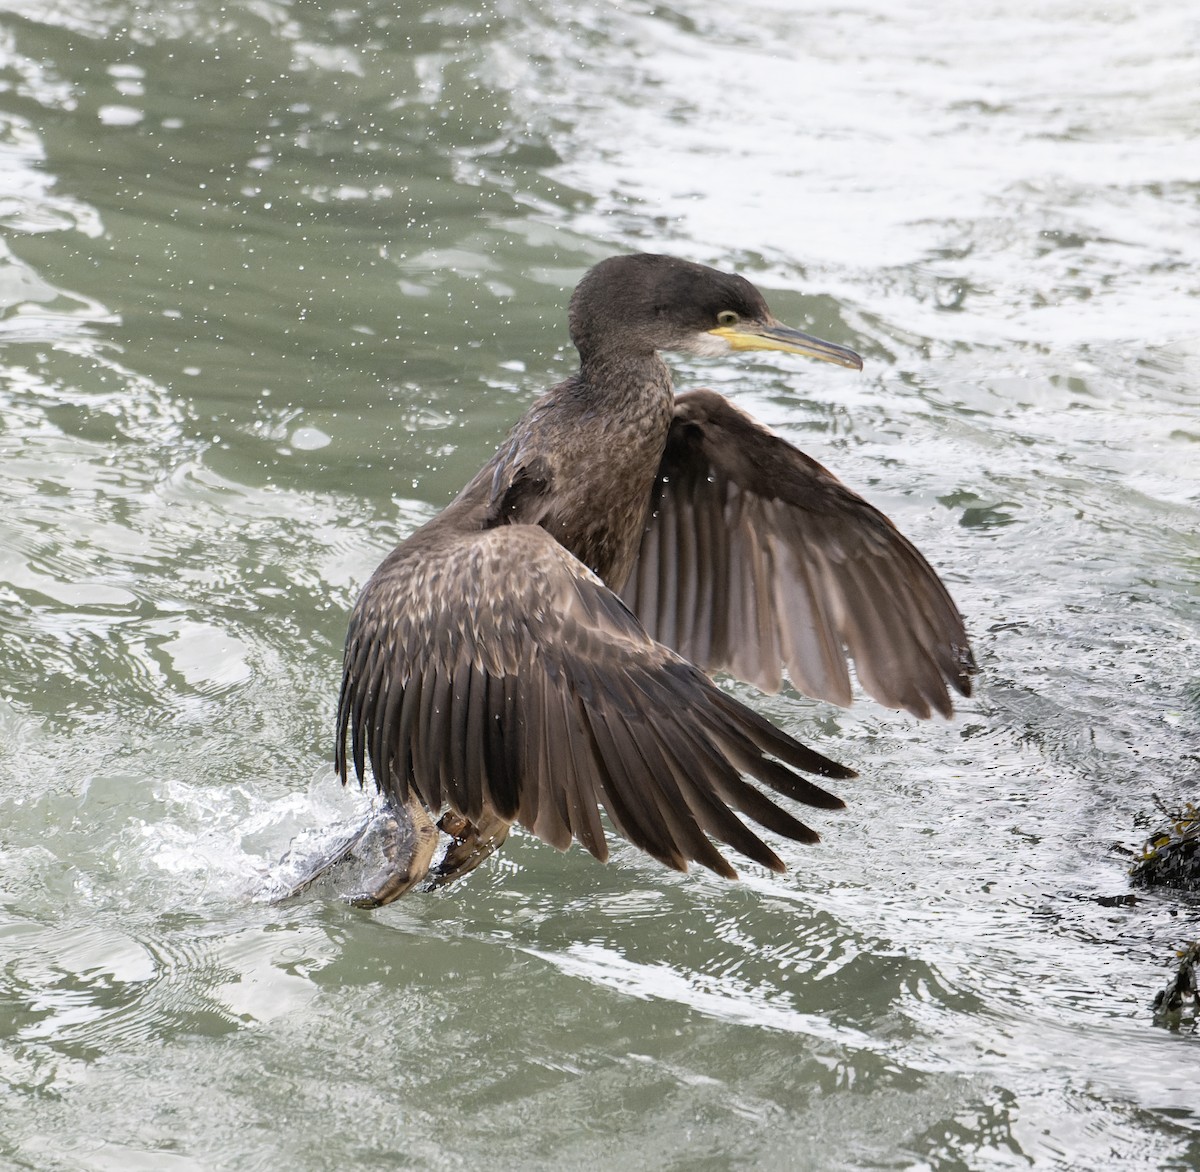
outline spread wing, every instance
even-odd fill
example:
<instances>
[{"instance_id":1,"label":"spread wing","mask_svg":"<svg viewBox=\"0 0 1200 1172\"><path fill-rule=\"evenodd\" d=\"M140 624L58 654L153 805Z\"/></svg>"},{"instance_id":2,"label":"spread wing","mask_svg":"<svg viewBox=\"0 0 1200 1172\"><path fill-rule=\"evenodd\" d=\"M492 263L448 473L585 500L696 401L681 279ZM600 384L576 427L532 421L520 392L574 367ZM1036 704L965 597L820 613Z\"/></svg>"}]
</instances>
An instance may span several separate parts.
<instances>
[{"instance_id":1,"label":"spread wing","mask_svg":"<svg viewBox=\"0 0 1200 1172\"><path fill-rule=\"evenodd\" d=\"M817 840L814 832L744 779L744 772L793 799L823 808L841 808L842 801L793 772L797 768L835 778L854 774L795 741L716 686L705 674L650 638L623 603L545 531L531 525L501 525L485 531L411 538L383 563L364 589L350 621L338 715L337 764L344 781L351 765L361 780L368 758L379 786L400 802L414 789L433 812L447 805L474 822L486 811L510 822L517 821L560 850L576 839L601 861L608 857L600 806L620 833L657 859L681 871L691 859L729 878L736 874L706 836L712 836L769 868L783 870L779 857L732 812L738 810L772 831L806 843Z\"/></svg>"},{"instance_id":2,"label":"spread wing","mask_svg":"<svg viewBox=\"0 0 1200 1172\"><path fill-rule=\"evenodd\" d=\"M952 713L948 686L969 696L974 663L961 615L932 567L884 515L843 485L830 472L708 389L680 395L656 484L652 510L637 562L621 595L652 636L707 671L725 670L768 691L778 690L784 665L795 687L809 695L847 706L852 700L847 655L866 691L886 706L905 709L920 717Z\"/></svg>"}]
</instances>

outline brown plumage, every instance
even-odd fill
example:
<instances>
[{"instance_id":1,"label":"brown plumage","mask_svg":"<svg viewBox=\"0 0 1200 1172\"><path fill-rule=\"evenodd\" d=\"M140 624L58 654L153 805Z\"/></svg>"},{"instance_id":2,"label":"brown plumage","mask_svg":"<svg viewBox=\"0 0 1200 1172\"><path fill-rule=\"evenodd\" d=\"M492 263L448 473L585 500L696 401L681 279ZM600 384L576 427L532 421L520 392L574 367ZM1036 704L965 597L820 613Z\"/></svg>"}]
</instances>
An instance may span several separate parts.
<instances>
[{"instance_id":1,"label":"brown plumage","mask_svg":"<svg viewBox=\"0 0 1200 1172\"><path fill-rule=\"evenodd\" d=\"M675 396L660 349L713 355L739 349L785 349L860 368L854 353L780 326L749 281L672 258L645 254L604 260L584 277L571 300L570 325L581 369L535 402L490 461L447 508L391 552L364 587L350 620L337 722L337 768L363 777L368 759L380 789L414 820L449 810L459 855L441 878L460 873L491 851L515 821L560 850L577 840L601 861L608 856L599 807L617 832L676 870L694 861L730 878L736 875L711 838L776 871L784 864L737 813L782 836L813 843L817 834L745 779L746 774L793 800L832 810L842 802L795 771L845 779L854 773L802 745L715 685L707 673L724 670L769 690L780 687L782 667L801 691L844 705L851 701L848 654L865 689L883 703L921 716L952 711L948 686L969 695L973 663L961 617L932 568L887 519L816 463L708 389ZM405 884L392 883L379 903L423 878L427 858Z\"/></svg>"}]
</instances>

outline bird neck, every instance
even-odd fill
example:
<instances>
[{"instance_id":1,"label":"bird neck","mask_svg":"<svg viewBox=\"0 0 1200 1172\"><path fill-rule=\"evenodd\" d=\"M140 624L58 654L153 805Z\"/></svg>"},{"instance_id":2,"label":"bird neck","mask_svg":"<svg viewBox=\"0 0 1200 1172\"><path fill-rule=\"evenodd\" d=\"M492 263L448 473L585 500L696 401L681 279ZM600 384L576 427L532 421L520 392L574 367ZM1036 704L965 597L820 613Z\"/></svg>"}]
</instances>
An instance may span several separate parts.
<instances>
[{"instance_id":1,"label":"bird neck","mask_svg":"<svg viewBox=\"0 0 1200 1172\"><path fill-rule=\"evenodd\" d=\"M594 396L599 404L610 411L634 401L673 396L673 390L670 370L656 351L635 352L598 349L580 353L580 368L573 385L576 393L586 397Z\"/></svg>"},{"instance_id":2,"label":"bird neck","mask_svg":"<svg viewBox=\"0 0 1200 1172\"><path fill-rule=\"evenodd\" d=\"M538 524L617 591L630 573L643 532L653 483L664 449L674 406L670 371L652 352L648 355L593 356L581 362L580 371L549 391L531 407L485 467L432 524L472 531L506 523Z\"/></svg>"}]
</instances>

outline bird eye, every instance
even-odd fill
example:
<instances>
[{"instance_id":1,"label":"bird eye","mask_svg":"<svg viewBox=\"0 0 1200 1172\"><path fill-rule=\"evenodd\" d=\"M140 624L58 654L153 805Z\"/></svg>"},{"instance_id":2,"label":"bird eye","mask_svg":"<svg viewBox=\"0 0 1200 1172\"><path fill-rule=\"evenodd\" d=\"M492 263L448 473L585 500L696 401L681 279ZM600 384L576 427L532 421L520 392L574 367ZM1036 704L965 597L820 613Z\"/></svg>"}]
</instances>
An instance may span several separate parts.
<instances>
[{"instance_id":1,"label":"bird eye","mask_svg":"<svg viewBox=\"0 0 1200 1172\"><path fill-rule=\"evenodd\" d=\"M739 320L739 316L735 311L729 310L718 313L717 318L719 326L728 327L735 326Z\"/></svg>"}]
</instances>

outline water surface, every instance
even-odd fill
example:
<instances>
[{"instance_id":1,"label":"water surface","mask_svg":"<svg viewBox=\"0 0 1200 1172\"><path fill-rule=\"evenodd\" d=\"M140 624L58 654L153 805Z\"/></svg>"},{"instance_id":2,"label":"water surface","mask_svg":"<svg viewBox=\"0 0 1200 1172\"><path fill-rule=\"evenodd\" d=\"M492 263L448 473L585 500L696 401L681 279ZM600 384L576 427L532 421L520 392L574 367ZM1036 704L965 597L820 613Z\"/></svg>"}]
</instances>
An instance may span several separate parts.
<instances>
[{"instance_id":1,"label":"water surface","mask_svg":"<svg viewBox=\"0 0 1200 1172\"><path fill-rule=\"evenodd\" d=\"M1148 1006L1176 950L1198 936L1194 904L1170 895L1109 907L1156 806L1197 798L1200 438L1198 28L1180 6L994 4L978 11L791 3L545 6L187 0L155 12L126 0L10 0L0 7L0 1022L0 1162L25 1169L534 1168L1194 1167L1199 1160L1195 1035L1154 1026ZM788 730L861 771L816 848L780 843L788 875L675 876L622 844L607 868L518 834L495 861L449 891L364 914L339 902L340 879L282 907L258 900L295 835L313 845L368 803L339 789L328 765L340 643L353 594L391 544L447 502L536 393L570 369L563 305L586 265L627 248L666 251L741 271L763 286L778 317L862 351L861 376L781 355L676 364L680 383L714 385L809 451L892 516L943 573L968 620L983 669L954 722L923 725L864 701L849 711L730 685Z\"/></svg>"}]
</instances>

